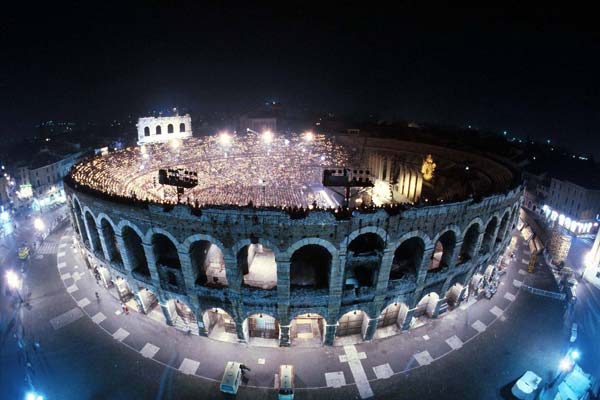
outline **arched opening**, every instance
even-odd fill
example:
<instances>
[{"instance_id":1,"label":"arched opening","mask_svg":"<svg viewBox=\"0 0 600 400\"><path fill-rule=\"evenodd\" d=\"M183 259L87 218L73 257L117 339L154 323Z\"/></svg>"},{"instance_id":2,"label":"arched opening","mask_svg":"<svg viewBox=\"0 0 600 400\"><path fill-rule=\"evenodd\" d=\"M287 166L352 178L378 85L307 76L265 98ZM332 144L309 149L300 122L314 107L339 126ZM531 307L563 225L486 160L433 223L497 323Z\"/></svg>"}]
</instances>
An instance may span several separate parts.
<instances>
[{"instance_id":1,"label":"arched opening","mask_svg":"<svg viewBox=\"0 0 600 400\"><path fill-rule=\"evenodd\" d=\"M86 231L83 219L82 218L82 211L79 202L76 200L74 200L74 214L76 222L76 225L77 223L80 234L80 236L85 246L89 248L90 247L89 238Z\"/></svg>"},{"instance_id":2,"label":"arched opening","mask_svg":"<svg viewBox=\"0 0 600 400\"><path fill-rule=\"evenodd\" d=\"M412 237L401 243L399 247L395 251L389 278L390 280L403 279L411 279L416 280L416 276L423 260L424 248L425 247L423 239L419 237Z\"/></svg>"},{"instance_id":3,"label":"arched opening","mask_svg":"<svg viewBox=\"0 0 600 400\"><path fill-rule=\"evenodd\" d=\"M173 124L168 124L167 129L167 131L169 134L174 132L174 129Z\"/></svg>"},{"instance_id":4,"label":"arched opening","mask_svg":"<svg viewBox=\"0 0 600 400\"><path fill-rule=\"evenodd\" d=\"M324 289L329 287L329 277L332 257L327 249L319 245L309 244L300 248L293 253L290 264L290 285L292 290L305 288Z\"/></svg>"},{"instance_id":5,"label":"arched opening","mask_svg":"<svg viewBox=\"0 0 600 400\"><path fill-rule=\"evenodd\" d=\"M137 303L133 299L133 293L131 289L126 280L119 276L112 279L117 292L118 297L122 302L127 303L129 307L137 311L138 311Z\"/></svg>"},{"instance_id":6,"label":"arched opening","mask_svg":"<svg viewBox=\"0 0 600 400\"><path fill-rule=\"evenodd\" d=\"M212 308L204 312L202 316L204 326L208 336L213 339L228 342L238 342L236 326L235 322L231 316L225 311L219 308Z\"/></svg>"},{"instance_id":7,"label":"arched opening","mask_svg":"<svg viewBox=\"0 0 600 400\"><path fill-rule=\"evenodd\" d=\"M155 130L155 134L158 135L162 134L162 129L160 125L157 125Z\"/></svg>"},{"instance_id":8,"label":"arched opening","mask_svg":"<svg viewBox=\"0 0 600 400\"><path fill-rule=\"evenodd\" d=\"M179 292L185 292L185 285L178 253L176 246L168 237L162 234L154 234L151 241L162 288L168 290Z\"/></svg>"},{"instance_id":9,"label":"arched opening","mask_svg":"<svg viewBox=\"0 0 600 400\"><path fill-rule=\"evenodd\" d=\"M440 236L436 243L430 264L428 270L430 272L436 272L448 267L452 264L452 258L454 253L454 249L456 245L456 235L453 230L449 230Z\"/></svg>"},{"instance_id":10,"label":"arched opening","mask_svg":"<svg viewBox=\"0 0 600 400\"><path fill-rule=\"evenodd\" d=\"M325 320L321 315L313 313L309 313L305 314L299 315L292 320L290 327L290 332L291 346L309 347L320 346L323 342L324 333L326 328L326 324Z\"/></svg>"},{"instance_id":11,"label":"arched opening","mask_svg":"<svg viewBox=\"0 0 600 400\"><path fill-rule=\"evenodd\" d=\"M449 306L453 308L459 305L463 298L465 293L463 284L456 282L451 285L445 295L446 301Z\"/></svg>"},{"instance_id":12,"label":"arched opening","mask_svg":"<svg viewBox=\"0 0 600 400\"><path fill-rule=\"evenodd\" d=\"M180 123L179 128L179 132L182 133L186 131L186 128L185 123Z\"/></svg>"},{"instance_id":13,"label":"arched opening","mask_svg":"<svg viewBox=\"0 0 600 400\"><path fill-rule=\"evenodd\" d=\"M97 228L95 221L90 212L86 212L85 217L88 228L92 246L95 252L95 255L103 259L105 258L103 254L100 240Z\"/></svg>"},{"instance_id":14,"label":"arched opening","mask_svg":"<svg viewBox=\"0 0 600 400\"><path fill-rule=\"evenodd\" d=\"M394 335L401 332L407 316L409 308L405 303L395 302L383 309L379 317L377 328L378 328L374 338L382 338Z\"/></svg>"},{"instance_id":15,"label":"arched opening","mask_svg":"<svg viewBox=\"0 0 600 400\"><path fill-rule=\"evenodd\" d=\"M430 318L434 316L439 299L440 299L438 294L434 292L430 292L423 296L417 305L413 314L415 318L426 316L430 317Z\"/></svg>"},{"instance_id":16,"label":"arched opening","mask_svg":"<svg viewBox=\"0 0 600 400\"><path fill-rule=\"evenodd\" d=\"M384 246L384 241L379 235L372 233L366 233L357 236L348 246L346 260L344 282L346 288L370 287L375 285L380 267Z\"/></svg>"},{"instance_id":17,"label":"arched opening","mask_svg":"<svg viewBox=\"0 0 600 400\"><path fill-rule=\"evenodd\" d=\"M478 223L473 223L468 229L464 235L463 239L463 243L459 254L459 258L458 262L463 263L473 258L475 254L476 247L480 232L480 227Z\"/></svg>"},{"instance_id":18,"label":"arched opening","mask_svg":"<svg viewBox=\"0 0 600 400\"><path fill-rule=\"evenodd\" d=\"M249 344L271 346L279 346L279 325L277 320L272 316L262 313L250 315L244 322L244 327L245 335Z\"/></svg>"},{"instance_id":19,"label":"arched opening","mask_svg":"<svg viewBox=\"0 0 600 400\"><path fill-rule=\"evenodd\" d=\"M336 332L336 337L346 337L350 336L357 335L356 339L359 341L364 337L368 324L369 319L366 313L360 310L355 310L347 313L342 316L338 321Z\"/></svg>"},{"instance_id":20,"label":"arched opening","mask_svg":"<svg viewBox=\"0 0 600 400\"><path fill-rule=\"evenodd\" d=\"M157 263L161 266L166 267L172 269L181 269L181 266L177 249L174 243L166 236L162 234L154 234L152 237L152 245L154 253Z\"/></svg>"},{"instance_id":21,"label":"arched opening","mask_svg":"<svg viewBox=\"0 0 600 400\"><path fill-rule=\"evenodd\" d=\"M172 324L176 329L198 335L199 331L197 319L192 309L182 301L172 299L167 301L166 306L171 317Z\"/></svg>"},{"instance_id":22,"label":"arched opening","mask_svg":"<svg viewBox=\"0 0 600 400\"><path fill-rule=\"evenodd\" d=\"M134 276L146 278L150 278L150 272L141 238L139 236L133 229L126 225L122 230L122 235L126 250Z\"/></svg>"},{"instance_id":23,"label":"arched opening","mask_svg":"<svg viewBox=\"0 0 600 400\"><path fill-rule=\"evenodd\" d=\"M157 298L155 294L150 290L146 288L142 288L138 293L138 296L144 312L149 317L159 322L166 323L166 320L162 312Z\"/></svg>"},{"instance_id":24,"label":"arched opening","mask_svg":"<svg viewBox=\"0 0 600 400\"><path fill-rule=\"evenodd\" d=\"M190 255L192 266L196 279L196 284L211 287L227 287L228 284L223 253L219 247L206 240L201 240L193 243L190 247Z\"/></svg>"},{"instance_id":25,"label":"arched opening","mask_svg":"<svg viewBox=\"0 0 600 400\"><path fill-rule=\"evenodd\" d=\"M265 289L266 290L275 289L277 285L277 269L274 252L270 249L258 243L253 243L243 247L238 253L237 258L238 266L243 274L243 285L249 287Z\"/></svg>"},{"instance_id":26,"label":"arched opening","mask_svg":"<svg viewBox=\"0 0 600 400\"><path fill-rule=\"evenodd\" d=\"M150 136L150 129L149 127L145 127L144 130L144 136Z\"/></svg>"},{"instance_id":27,"label":"arched opening","mask_svg":"<svg viewBox=\"0 0 600 400\"><path fill-rule=\"evenodd\" d=\"M507 210L503 216L501 221L496 240L496 243L499 244L505 239L508 231L509 221L509 213Z\"/></svg>"},{"instance_id":28,"label":"arched opening","mask_svg":"<svg viewBox=\"0 0 600 400\"><path fill-rule=\"evenodd\" d=\"M101 221L101 229L106 247L108 253L109 261L115 264L119 267L123 266L121 255L118 246L116 236L114 230L112 226L108 221L108 220L103 218Z\"/></svg>"},{"instance_id":29,"label":"arched opening","mask_svg":"<svg viewBox=\"0 0 600 400\"><path fill-rule=\"evenodd\" d=\"M493 217L488 223L486 227L484 235L480 249L480 254L485 254L489 252L493 249L494 239L495 241L495 235L497 224L497 218Z\"/></svg>"}]
</instances>

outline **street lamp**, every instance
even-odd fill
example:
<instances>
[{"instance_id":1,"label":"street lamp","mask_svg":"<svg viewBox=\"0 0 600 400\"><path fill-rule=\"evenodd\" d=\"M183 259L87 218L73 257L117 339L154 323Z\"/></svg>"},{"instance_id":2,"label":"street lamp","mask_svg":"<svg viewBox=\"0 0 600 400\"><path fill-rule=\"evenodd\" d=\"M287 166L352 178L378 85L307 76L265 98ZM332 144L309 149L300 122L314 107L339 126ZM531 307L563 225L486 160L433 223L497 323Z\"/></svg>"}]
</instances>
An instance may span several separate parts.
<instances>
[{"instance_id":1,"label":"street lamp","mask_svg":"<svg viewBox=\"0 0 600 400\"><path fill-rule=\"evenodd\" d=\"M45 230L45 225L44 221L40 218L35 218L34 221L34 228L39 231L41 231Z\"/></svg>"},{"instance_id":2,"label":"street lamp","mask_svg":"<svg viewBox=\"0 0 600 400\"><path fill-rule=\"evenodd\" d=\"M10 289L14 289L21 303L23 302L23 300L20 294L19 290L22 282L20 277L19 276L16 272L12 270L8 270L5 275L7 284Z\"/></svg>"}]
</instances>

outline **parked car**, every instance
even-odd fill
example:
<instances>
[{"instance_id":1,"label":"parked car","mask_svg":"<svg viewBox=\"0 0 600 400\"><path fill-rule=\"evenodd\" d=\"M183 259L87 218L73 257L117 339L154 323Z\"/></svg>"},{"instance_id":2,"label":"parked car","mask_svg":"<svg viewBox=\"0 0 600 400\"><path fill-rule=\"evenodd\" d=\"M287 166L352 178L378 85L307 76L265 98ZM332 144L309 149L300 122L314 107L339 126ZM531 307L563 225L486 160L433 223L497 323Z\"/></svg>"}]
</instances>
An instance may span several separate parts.
<instances>
[{"instance_id":1,"label":"parked car","mask_svg":"<svg viewBox=\"0 0 600 400\"><path fill-rule=\"evenodd\" d=\"M536 392L542 380L538 375L531 371L526 371L513 386L511 390L512 394L518 399L523 400L531 400L535 399Z\"/></svg>"},{"instance_id":2,"label":"parked car","mask_svg":"<svg viewBox=\"0 0 600 400\"><path fill-rule=\"evenodd\" d=\"M578 328L577 323L573 323L571 328L571 332L570 341L571 343L575 342L577 338L577 334Z\"/></svg>"}]
</instances>

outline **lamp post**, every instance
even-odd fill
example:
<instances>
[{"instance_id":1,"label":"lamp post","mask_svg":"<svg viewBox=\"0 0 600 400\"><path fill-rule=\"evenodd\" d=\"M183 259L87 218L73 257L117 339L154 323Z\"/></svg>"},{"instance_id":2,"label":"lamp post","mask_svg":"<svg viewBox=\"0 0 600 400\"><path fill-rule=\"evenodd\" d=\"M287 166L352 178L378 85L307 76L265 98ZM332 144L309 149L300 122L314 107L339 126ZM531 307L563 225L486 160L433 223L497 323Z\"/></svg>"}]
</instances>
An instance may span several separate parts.
<instances>
[{"instance_id":1,"label":"lamp post","mask_svg":"<svg viewBox=\"0 0 600 400\"><path fill-rule=\"evenodd\" d=\"M6 273L6 281L9 288L14 290L16 293L21 304L23 301L19 291L22 281L18 274L14 271L9 269Z\"/></svg>"}]
</instances>

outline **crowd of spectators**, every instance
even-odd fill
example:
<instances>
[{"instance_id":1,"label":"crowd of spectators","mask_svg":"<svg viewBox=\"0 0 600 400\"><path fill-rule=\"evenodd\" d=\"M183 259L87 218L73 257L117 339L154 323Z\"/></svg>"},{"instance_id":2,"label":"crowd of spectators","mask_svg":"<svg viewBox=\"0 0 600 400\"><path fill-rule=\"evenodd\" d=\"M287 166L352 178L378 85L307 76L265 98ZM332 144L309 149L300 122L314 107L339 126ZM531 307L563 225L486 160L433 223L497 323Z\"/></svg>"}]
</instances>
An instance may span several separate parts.
<instances>
[{"instance_id":1,"label":"crowd of spectators","mask_svg":"<svg viewBox=\"0 0 600 400\"><path fill-rule=\"evenodd\" d=\"M78 186L113 197L166 204L186 203L198 207L209 205L223 205L306 208L311 207L331 207L332 205L318 188L321 182L323 168L345 166L348 162L348 155L344 149L322 135L311 135L310 140L304 135L275 136L266 141L259 135L250 132L244 135L234 136L225 141L219 136L213 136L131 147L89 159L75 166L68 178ZM197 173L198 185L178 196L176 187L158 184L158 169L183 168Z\"/></svg>"}]
</instances>

